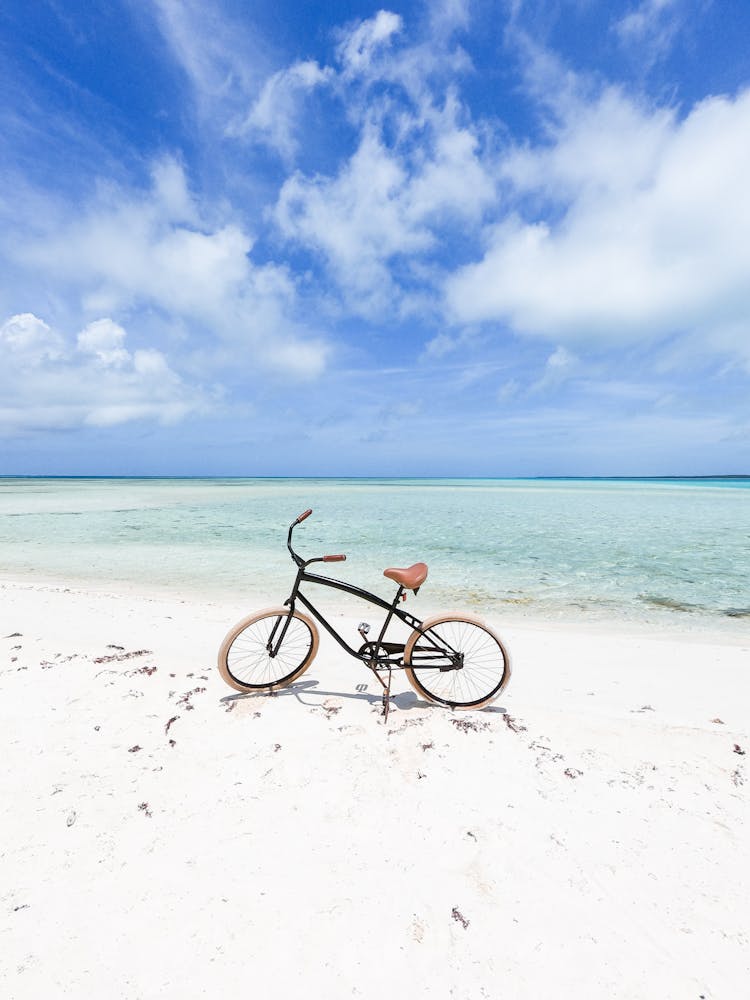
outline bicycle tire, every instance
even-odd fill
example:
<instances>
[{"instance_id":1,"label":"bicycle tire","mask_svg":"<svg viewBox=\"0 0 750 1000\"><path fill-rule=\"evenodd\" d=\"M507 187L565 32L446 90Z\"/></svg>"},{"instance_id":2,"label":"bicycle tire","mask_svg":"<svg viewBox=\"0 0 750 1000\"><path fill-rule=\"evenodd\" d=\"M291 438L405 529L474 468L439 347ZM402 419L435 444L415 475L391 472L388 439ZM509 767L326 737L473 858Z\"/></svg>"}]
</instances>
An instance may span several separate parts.
<instances>
[{"instance_id":1,"label":"bicycle tire","mask_svg":"<svg viewBox=\"0 0 750 1000\"><path fill-rule=\"evenodd\" d=\"M511 673L510 657L499 637L481 620L468 615L442 615L422 622L422 632L414 630L404 648L404 665L407 678L416 692L431 702L461 710L480 709L494 701L507 686ZM441 660L439 651L446 648L446 644L465 656L461 670L439 670L450 662L447 653Z\"/></svg>"},{"instance_id":2,"label":"bicycle tire","mask_svg":"<svg viewBox=\"0 0 750 1000\"><path fill-rule=\"evenodd\" d=\"M264 609L241 620L231 629L222 642L218 656L218 669L223 680L237 691L270 691L285 687L302 675L311 664L318 650L319 636L315 624L308 616L295 611L276 657L271 657L265 648L276 621L281 619L280 629L289 613L286 607Z\"/></svg>"}]
</instances>

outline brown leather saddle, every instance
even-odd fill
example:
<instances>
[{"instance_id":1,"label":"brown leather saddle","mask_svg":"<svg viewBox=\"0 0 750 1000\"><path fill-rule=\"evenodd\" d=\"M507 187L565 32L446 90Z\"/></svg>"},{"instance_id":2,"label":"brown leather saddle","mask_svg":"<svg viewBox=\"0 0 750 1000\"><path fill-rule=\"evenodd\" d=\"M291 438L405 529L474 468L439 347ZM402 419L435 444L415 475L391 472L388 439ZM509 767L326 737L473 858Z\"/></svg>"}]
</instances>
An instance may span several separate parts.
<instances>
[{"instance_id":1,"label":"brown leather saddle","mask_svg":"<svg viewBox=\"0 0 750 1000\"><path fill-rule=\"evenodd\" d=\"M416 592L426 579L428 574L428 566L422 562L418 562L407 568L388 568L384 570L384 576L394 581L406 589Z\"/></svg>"}]
</instances>

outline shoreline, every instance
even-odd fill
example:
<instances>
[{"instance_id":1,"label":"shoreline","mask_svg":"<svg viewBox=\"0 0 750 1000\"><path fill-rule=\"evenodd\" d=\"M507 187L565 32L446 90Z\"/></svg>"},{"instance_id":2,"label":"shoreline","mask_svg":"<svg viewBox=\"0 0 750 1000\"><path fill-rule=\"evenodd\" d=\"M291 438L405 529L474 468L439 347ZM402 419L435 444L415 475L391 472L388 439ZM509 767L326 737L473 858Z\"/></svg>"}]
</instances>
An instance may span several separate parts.
<instances>
[{"instance_id":1,"label":"shoreline","mask_svg":"<svg viewBox=\"0 0 750 1000\"><path fill-rule=\"evenodd\" d=\"M426 591L416 599L409 594L409 610L422 619L441 613L468 613L480 617L497 631L505 627L522 630L635 636L681 642L685 640L750 647L750 616L705 615L668 609L652 618L634 618L603 612L595 615L584 612L577 616L571 609L567 614L545 615L536 609L523 614L512 601L497 610L469 602L463 604L438 604ZM196 584L194 591L151 584L147 588L126 580L101 581L76 579L66 580L53 576L4 574L0 570L0 589L56 592L153 602L176 603L203 608L223 608L237 616L233 621L261 608L283 605L289 591L273 593L273 588L238 590L232 593L219 591L207 597ZM320 602L327 613L359 621L366 605L353 599L345 599L336 591L327 591ZM381 611L371 611L377 621L381 620Z\"/></svg>"}]
</instances>

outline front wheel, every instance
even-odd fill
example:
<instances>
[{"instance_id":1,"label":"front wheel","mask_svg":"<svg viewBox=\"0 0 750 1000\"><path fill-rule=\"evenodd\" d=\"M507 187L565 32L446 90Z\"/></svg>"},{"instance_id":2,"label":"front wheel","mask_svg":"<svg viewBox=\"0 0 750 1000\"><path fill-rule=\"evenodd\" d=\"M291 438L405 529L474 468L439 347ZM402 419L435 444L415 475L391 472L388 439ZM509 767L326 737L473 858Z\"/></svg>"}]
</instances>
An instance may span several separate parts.
<instances>
[{"instance_id":1,"label":"front wheel","mask_svg":"<svg viewBox=\"0 0 750 1000\"><path fill-rule=\"evenodd\" d=\"M268 691L287 686L304 673L317 653L319 638L316 626L307 616L295 611L287 624L288 608L271 608L251 615L237 623L222 642L218 656L218 669L225 682L238 691ZM276 647L283 632L283 640L276 651Z\"/></svg>"},{"instance_id":2,"label":"front wheel","mask_svg":"<svg viewBox=\"0 0 750 1000\"><path fill-rule=\"evenodd\" d=\"M509 655L500 640L487 625L468 616L445 615L424 621L421 631L415 630L407 641L404 651L404 665L407 678L417 693L430 701L457 709L480 709L498 697L509 681L511 671Z\"/></svg>"}]
</instances>

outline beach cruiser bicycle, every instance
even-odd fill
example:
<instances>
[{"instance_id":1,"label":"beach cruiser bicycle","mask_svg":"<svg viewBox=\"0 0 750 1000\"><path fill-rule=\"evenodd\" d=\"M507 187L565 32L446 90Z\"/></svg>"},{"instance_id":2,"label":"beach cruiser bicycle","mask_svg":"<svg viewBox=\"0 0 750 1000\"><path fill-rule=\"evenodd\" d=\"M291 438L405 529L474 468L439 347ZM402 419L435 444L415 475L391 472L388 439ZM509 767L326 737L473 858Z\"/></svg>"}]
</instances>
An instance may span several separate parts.
<instances>
[{"instance_id":1,"label":"beach cruiser bicycle","mask_svg":"<svg viewBox=\"0 0 750 1000\"><path fill-rule=\"evenodd\" d=\"M387 568L383 575L396 583L398 588L392 603L357 586L308 571L310 564L345 561L346 555L327 555L304 560L292 547L293 530L313 513L309 508L291 524L286 545L298 570L291 594L282 607L264 609L241 620L228 633L219 650L218 667L223 680L240 692L270 692L293 683L308 669L318 651L319 635L313 619L297 609L301 604L350 655L370 669L383 689L383 715L388 716L392 671L402 669L417 694L432 702L454 709L479 709L494 701L507 685L511 672L510 659L502 642L487 625L470 615L445 614L422 621L401 608L409 590L416 595L428 576L428 566L421 561L407 568ZM357 627L364 644L354 650L302 592L302 584L315 584L346 592L387 612L377 640L368 639L370 626L363 622ZM394 617L413 630L405 643L385 641L386 632Z\"/></svg>"}]
</instances>

